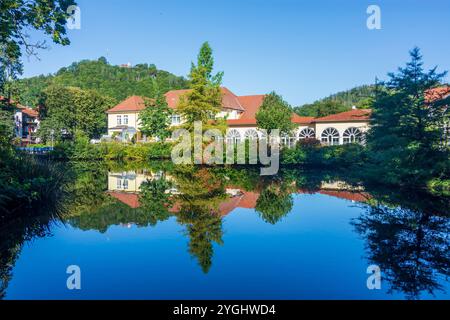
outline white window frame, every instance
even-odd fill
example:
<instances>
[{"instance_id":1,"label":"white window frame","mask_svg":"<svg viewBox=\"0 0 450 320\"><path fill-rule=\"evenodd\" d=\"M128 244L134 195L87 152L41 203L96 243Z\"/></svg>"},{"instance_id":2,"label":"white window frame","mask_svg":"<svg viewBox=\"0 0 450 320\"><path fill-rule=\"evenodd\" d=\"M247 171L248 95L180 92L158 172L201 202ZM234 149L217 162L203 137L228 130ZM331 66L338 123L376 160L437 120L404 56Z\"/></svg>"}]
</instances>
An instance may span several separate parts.
<instances>
[{"instance_id":1,"label":"white window frame","mask_svg":"<svg viewBox=\"0 0 450 320\"><path fill-rule=\"evenodd\" d=\"M178 114L173 114L171 117L171 124L174 125L179 125L181 122L181 116Z\"/></svg>"},{"instance_id":2,"label":"white window frame","mask_svg":"<svg viewBox=\"0 0 450 320\"><path fill-rule=\"evenodd\" d=\"M234 129L231 129L227 134L227 144L237 144L241 142L241 135L238 130Z\"/></svg>"},{"instance_id":3,"label":"white window frame","mask_svg":"<svg viewBox=\"0 0 450 320\"><path fill-rule=\"evenodd\" d=\"M121 115L117 115L116 118L117 125L122 125L122 116Z\"/></svg>"},{"instance_id":4,"label":"white window frame","mask_svg":"<svg viewBox=\"0 0 450 320\"><path fill-rule=\"evenodd\" d=\"M310 139L315 138L315 130L312 128L305 128L299 132L299 139Z\"/></svg>"},{"instance_id":5,"label":"white window frame","mask_svg":"<svg viewBox=\"0 0 450 320\"><path fill-rule=\"evenodd\" d=\"M343 134L343 142L344 144L355 143L361 143L362 141L362 134L361 130L355 127L350 127L345 130Z\"/></svg>"},{"instance_id":6,"label":"white window frame","mask_svg":"<svg viewBox=\"0 0 450 320\"><path fill-rule=\"evenodd\" d=\"M321 135L321 142L326 145L330 146L335 145L339 145L340 143L340 136L339 132L336 128L330 127L329 127L324 130L323 131Z\"/></svg>"},{"instance_id":7,"label":"white window frame","mask_svg":"<svg viewBox=\"0 0 450 320\"><path fill-rule=\"evenodd\" d=\"M254 129L248 129L244 134L244 139L247 140L258 140L258 132Z\"/></svg>"}]
</instances>

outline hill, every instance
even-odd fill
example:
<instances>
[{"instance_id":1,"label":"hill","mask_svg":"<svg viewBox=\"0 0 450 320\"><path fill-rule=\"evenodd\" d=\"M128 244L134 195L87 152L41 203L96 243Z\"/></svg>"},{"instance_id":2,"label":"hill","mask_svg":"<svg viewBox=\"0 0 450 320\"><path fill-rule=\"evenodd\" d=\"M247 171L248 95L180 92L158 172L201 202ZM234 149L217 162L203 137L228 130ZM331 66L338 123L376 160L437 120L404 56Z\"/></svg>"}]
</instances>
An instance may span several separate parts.
<instances>
[{"instance_id":1,"label":"hill","mask_svg":"<svg viewBox=\"0 0 450 320\"><path fill-rule=\"evenodd\" d=\"M95 90L102 95L111 97L118 102L132 95L138 95L150 97L154 96L156 85L164 92L174 89L182 89L187 88L188 84L187 80L183 77L174 75L166 71L157 69L155 65L151 64L139 64L132 67L128 66L117 66L109 64L106 58L102 57L97 60L84 60L79 62L75 62L68 67L62 68L54 74L38 76L24 79L20 79L17 83L17 92L20 92L16 97L21 103L32 106L38 103L40 92L49 85L58 85L76 87L83 89L91 89Z\"/></svg>"},{"instance_id":2,"label":"hill","mask_svg":"<svg viewBox=\"0 0 450 320\"><path fill-rule=\"evenodd\" d=\"M358 108L366 108L370 107L370 103L375 95L375 85L365 85L356 87L346 91L339 92L317 101L311 104L307 104L294 108L294 111L301 116L309 116L320 117L335 113L346 111L350 110L354 105Z\"/></svg>"}]
</instances>

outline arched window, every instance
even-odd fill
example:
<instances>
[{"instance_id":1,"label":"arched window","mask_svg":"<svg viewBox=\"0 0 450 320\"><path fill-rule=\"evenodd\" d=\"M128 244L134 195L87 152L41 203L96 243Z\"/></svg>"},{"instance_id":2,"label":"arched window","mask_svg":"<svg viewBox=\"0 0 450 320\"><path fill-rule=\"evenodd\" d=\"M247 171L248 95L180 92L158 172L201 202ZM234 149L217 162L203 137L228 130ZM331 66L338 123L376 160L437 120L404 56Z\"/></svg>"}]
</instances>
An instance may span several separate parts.
<instances>
[{"instance_id":1,"label":"arched window","mask_svg":"<svg viewBox=\"0 0 450 320\"><path fill-rule=\"evenodd\" d=\"M233 129L234 130L230 130L227 135L227 143L231 143L235 144L239 143L241 139L241 135L240 134L237 130Z\"/></svg>"},{"instance_id":2,"label":"arched window","mask_svg":"<svg viewBox=\"0 0 450 320\"><path fill-rule=\"evenodd\" d=\"M354 142L360 143L362 140L362 135L361 131L357 128L353 127L349 127L343 134L343 142L346 143L356 143Z\"/></svg>"},{"instance_id":3,"label":"arched window","mask_svg":"<svg viewBox=\"0 0 450 320\"><path fill-rule=\"evenodd\" d=\"M256 140L258 139L258 135L257 131L253 129L251 129L247 130L244 134L244 139L247 140L247 139L250 140Z\"/></svg>"},{"instance_id":4,"label":"arched window","mask_svg":"<svg viewBox=\"0 0 450 320\"><path fill-rule=\"evenodd\" d=\"M339 143L339 132L334 128L326 128L322 133L321 138L321 142L327 145L338 145Z\"/></svg>"},{"instance_id":5,"label":"arched window","mask_svg":"<svg viewBox=\"0 0 450 320\"><path fill-rule=\"evenodd\" d=\"M267 140L268 134L267 135L267 130L263 129L258 130L261 132L260 139L263 140Z\"/></svg>"},{"instance_id":6,"label":"arched window","mask_svg":"<svg viewBox=\"0 0 450 320\"><path fill-rule=\"evenodd\" d=\"M299 132L299 138L302 139L315 138L315 133L314 129L310 128L306 128Z\"/></svg>"}]
</instances>

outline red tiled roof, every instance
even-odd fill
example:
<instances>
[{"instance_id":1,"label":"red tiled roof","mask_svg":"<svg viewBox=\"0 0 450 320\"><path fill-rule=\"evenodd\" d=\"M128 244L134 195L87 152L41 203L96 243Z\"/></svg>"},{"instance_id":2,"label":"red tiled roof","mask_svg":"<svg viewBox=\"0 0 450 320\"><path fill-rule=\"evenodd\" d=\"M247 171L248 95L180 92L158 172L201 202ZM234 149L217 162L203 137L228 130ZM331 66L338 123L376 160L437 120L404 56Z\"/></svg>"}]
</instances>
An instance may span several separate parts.
<instances>
[{"instance_id":1,"label":"red tiled roof","mask_svg":"<svg viewBox=\"0 0 450 320\"><path fill-rule=\"evenodd\" d=\"M20 110L28 116L33 118L37 118L38 116L39 115L37 110L25 107L19 107Z\"/></svg>"},{"instance_id":2,"label":"red tiled roof","mask_svg":"<svg viewBox=\"0 0 450 320\"><path fill-rule=\"evenodd\" d=\"M425 90L425 98L426 102L432 102L443 99L448 98L446 97L450 96L450 86L441 86L443 87L439 87L427 90L426 92Z\"/></svg>"},{"instance_id":3,"label":"red tiled roof","mask_svg":"<svg viewBox=\"0 0 450 320\"><path fill-rule=\"evenodd\" d=\"M238 97L238 98L245 110L239 119L233 119L227 120L227 124L231 126L248 125L256 125L256 114L263 102L265 95L252 95L250 96L242 96ZM291 119L293 123L299 124L310 123L315 118L311 117L302 117L297 115L294 112Z\"/></svg>"},{"instance_id":4,"label":"red tiled roof","mask_svg":"<svg viewBox=\"0 0 450 320\"><path fill-rule=\"evenodd\" d=\"M172 109L176 109L177 106L179 102L181 96L185 94L191 90L187 89L184 89L182 90L173 90L166 93L165 95L168 106Z\"/></svg>"},{"instance_id":5,"label":"red tiled roof","mask_svg":"<svg viewBox=\"0 0 450 320\"><path fill-rule=\"evenodd\" d=\"M334 114L319 118L315 118L312 122L338 122L343 121L341 122L350 121L370 121L371 109L355 109L349 111L343 112L336 114Z\"/></svg>"},{"instance_id":6,"label":"red tiled roof","mask_svg":"<svg viewBox=\"0 0 450 320\"><path fill-rule=\"evenodd\" d=\"M342 199L358 202L362 202L363 203L368 201L372 197L368 194L363 192L339 191L340 190L320 190L319 193L322 194L335 197Z\"/></svg>"},{"instance_id":7,"label":"red tiled roof","mask_svg":"<svg viewBox=\"0 0 450 320\"><path fill-rule=\"evenodd\" d=\"M251 95L247 96L239 96L238 99L240 103L245 111L244 112L239 119L227 120L227 125L256 125L256 120L255 116L263 102L265 95Z\"/></svg>"},{"instance_id":8,"label":"red tiled roof","mask_svg":"<svg viewBox=\"0 0 450 320\"><path fill-rule=\"evenodd\" d=\"M240 111L244 111L244 107L242 106L239 98L226 87L221 87L222 97L222 107L228 109L236 110ZM167 103L170 108L175 109L179 102L181 96L191 91L190 89L184 89L182 90L174 90L170 91L165 94Z\"/></svg>"},{"instance_id":9,"label":"red tiled roof","mask_svg":"<svg viewBox=\"0 0 450 320\"><path fill-rule=\"evenodd\" d=\"M143 98L138 96L131 96L116 106L111 109L108 110L107 113L122 112L136 112L145 109L145 103Z\"/></svg>"},{"instance_id":10,"label":"red tiled roof","mask_svg":"<svg viewBox=\"0 0 450 320\"><path fill-rule=\"evenodd\" d=\"M295 113L293 113L291 120L293 123L300 124L308 124L312 123L312 121L316 118L312 117L306 117L300 116Z\"/></svg>"},{"instance_id":11,"label":"red tiled roof","mask_svg":"<svg viewBox=\"0 0 450 320\"><path fill-rule=\"evenodd\" d=\"M227 120L227 125L232 126L249 125L256 125L256 120L255 118L253 119L242 118L238 119L233 119Z\"/></svg>"},{"instance_id":12,"label":"red tiled roof","mask_svg":"<svg viewBox=\"0 0 450 320\"><path fill-rule=\"evenodd\" d=\"M109 195L113 197L132 208L137 208L140 206L139 199L139 195L134 193L113 192L107 192Z\"/></svg>"}]
</instances>

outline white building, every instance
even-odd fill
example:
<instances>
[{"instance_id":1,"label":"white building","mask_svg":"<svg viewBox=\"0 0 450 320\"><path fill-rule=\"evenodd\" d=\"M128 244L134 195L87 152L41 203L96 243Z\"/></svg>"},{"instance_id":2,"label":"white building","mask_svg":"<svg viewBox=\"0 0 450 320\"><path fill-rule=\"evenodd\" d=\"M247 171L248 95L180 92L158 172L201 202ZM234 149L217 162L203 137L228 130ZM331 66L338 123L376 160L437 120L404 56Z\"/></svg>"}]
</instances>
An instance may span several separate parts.
<instances>
[{"instance_id":1,"label":"white building","mask_svg":"<svg viewBox=\"0 0 450 320\"><path fill-rule=\"evenodd\" d=\"M297 126L290 136L282 138L283 143L290 145L301 139L314 138L328 145L334 145L360 141L364 132L368 131L371 109L355 109L349 111L320 118L308 117L301 117L293 112L291 120ZM228 130L226 138L228 142L239 142L248 139L264 138L264 132L258 129L255 116L263 102L265 95L237 96L226 88L222 86L222 109L215 117L227 119ZM128 98L113 108L107 111L108 117L108 135L112 136L115 133L127 140L137 133L137 139L141 141L139 114L145 107L143 97L133 96ZM173 127L182 124L182 118L176 111L181 96L185 94L190 90L174 90L168 92L165 96L169 107L174 110L171 121Z\"/></svg>"}]
</instances>

